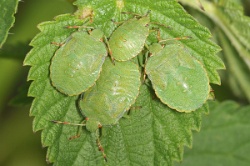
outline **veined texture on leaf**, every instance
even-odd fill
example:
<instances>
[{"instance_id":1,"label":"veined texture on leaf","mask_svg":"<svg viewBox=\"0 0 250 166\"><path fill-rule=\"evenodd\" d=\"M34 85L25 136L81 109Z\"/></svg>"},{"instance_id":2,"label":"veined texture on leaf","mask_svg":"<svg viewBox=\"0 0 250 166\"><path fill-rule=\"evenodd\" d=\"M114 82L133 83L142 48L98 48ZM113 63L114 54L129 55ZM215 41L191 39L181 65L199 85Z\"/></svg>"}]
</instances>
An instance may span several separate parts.
<instances>
[{"instance_id":1,"label":"veined texture on leaf","mask_svg":"<svg viewBox=\"0 0 250 166\"><path fill-rule=\"evenodd\" d=\"M79 123L85 118L78 111L76 103L78 97L71 97L63 95L53 88L50 82L49 73L49 67L51 59L58 48L59 47L50 44L51 42L62 43L76 30L64 28L68 26L82 25L85 22L77 16L67 15L58 16L55 21L43 23L38 26L41 31L30 43L34 47L25 59L24 64L32 66L29 72L28 79L33 81L30 87L29 95L35 97L31 109L31 115L35 116L33 126L34 131L43 129L42 134L42 142L43 146L48 146L47 160L58 165L72 166L73 165L104 165L103 158L97 147L95 133L91 133L84 128L79 128L75 126L54 124L49 121L56 120ZM206 104L195 112L187 114L176 112L161 103L152 92L143 86L137 101L130 111L129 118L121 118L116 125L103 127L103 131L101 141L108 158L109 165L150 165L172 165L172 160L182 160L183 145L191 146L192 139L191 130L200 128L200 115L207 110ZM218 57L215 54L220 48L210 40L210 34L208 30L196 22L191 16L186 14L182 7L174 0L160 0L155 3L149 0L140 0L136 1L130 0L125 1L117 0L78 0L76 3L80 9L86 7L93 11L93 22L91 26L102 30L108 39L113 31L118 26L109 20L113 19L117 21L125 20L134 17L122 14L121 11L137 13L142 15L151 10L150 17L150 21L164 24L171 27L171 30L160 26L161 35L162 39L185 36L191 36L192 40L180 41L203 66L207 71L210 82L219 84L220 81L216 70L221 68L222 64ZM156 33L152 33L147 39L147 43L151 43L155 42ZM77 134L78 130L81 137L69 141L68 138Z\"/></svg>"},{"instance_id":2,"label":"veined texture on leaf","mask_svg":"<svg viewBox=\"0 0 250 166\"><path fill-rule=\"evenodd\" d=\"M56 16L55 21L45 22L39 25L40 33L32 40L31 44L34 48L29 52L24 61L24 65L28 65L31 66L28 77L28 80L33 80L30 86L29 90L28 95L34 97L30 111L30 115L34 117L33 126L33 130L36 131L43 129L41 141L43 146L49 146L48 151L47 160L51 162L56 161L57 155L59 155L55 153L60 145L60 142L58 136L59 133L65 133L63 137L67 137L67 134L71 135L75 135L76 130L72 130L69 132L50 122L51 120L55 120L76 121L78 122L82 120L82 116L77 112L75 101L77 100L77 97L68 97L60 93L52 87L49 76L49 68L51 60L54 54L58 47L50 43L53 42L62 43L76 30L64 28L67 26L83 25L84 20L76 18L75 16L68 14L65 15Z\"/></svg>"},{"instance_id":3,"label":"veined texture on leaf","mask_svg":"<svg viewBox=\"0 0 250 166\"><path fill-rule=\"evenodd\" d=\"M230 89L236 96L241 98L241 100L246 100L250 101L250 91L249 86L250 80L248 76L250 71L250 44L249 46L250 38L250 20L249 16L244 15L243 5L244 1L226 0L228 1L220 0L212 1L203 1L202 3L205 9L205 12L199 12L199 10L192 10L197 17L202 16L201 21L206 19L210 22L203 22L207 27L209 25L214 37L222 48L222 57L227 67L227 71L220 73L223 80L223 85L230 86ZM178 0L182 3L189 6L193 8L197 8L197 0Z\"/></svg>"},{"instance_id":4,"label":"veined texture on leaf","mask_svg":"<svg viewBox=\"0 0 250 166\"><path fill-rule=\"evenodd\" d=\"M233 166L237 165L242 166L248 166L250 161L249 155L250 151L250 145L249 141L250 135L249 128L250 130L250 106L241 106L237 103L233 101L225 101L220 103L218 102L213 102L209 103L210 113L208 117L203 117L203 122L201 131L197 133L194 133L194 139L193 148L185 150L184 158L183 162L179 164L174 164L177 166L211 166L211 164L215 166L219 166L224 165L229 166Z\"/></svg>"},{"instance_id":5,"label":"veined texture on leaf","mask_svg":"<svg viewBox=\"0 0 250 166\"><path fill-rule=\"evenodd\" d=\"M206 112L207 108L205 104L201 109L188 114L180 113L172 109L161 103L161 101L156 98L153 91L143 84L140 89L140 93L135 103L131 108L129 118L122 118L117 126L111 127L104 127L103 136L101 139L109 161L109 165L135 165L133 164L142 165L172 165L172 160L182 160L183 150L184 145L191 147L192 143L192 129L199 130L201 123L201 114Z\"/></svg>"}]
</instances>

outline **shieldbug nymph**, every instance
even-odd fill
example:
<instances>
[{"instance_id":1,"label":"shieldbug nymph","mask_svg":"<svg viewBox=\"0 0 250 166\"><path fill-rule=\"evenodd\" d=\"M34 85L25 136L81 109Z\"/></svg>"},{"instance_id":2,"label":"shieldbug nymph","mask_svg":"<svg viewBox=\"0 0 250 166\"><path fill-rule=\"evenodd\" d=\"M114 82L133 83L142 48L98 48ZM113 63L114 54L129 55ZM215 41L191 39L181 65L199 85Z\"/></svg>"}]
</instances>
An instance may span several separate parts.
<instances>
[{"instance_id":1,"label":"shieldbug nymph","mask_svg":"<svg viewBox=\"0 0 250 166\"><path fill-rule=\"evenodd\" d=\"M148 12L145 16L140 16L142 17L136 18L137 17L128 20L123 23L113 32L109 40L109 45L111 52L111 57L118 61L126 61L131 59L139 54L143 48L147 38L149 34L149 27L150 17L148 16Z\"/></svg>"},{"instance_id":2,"label":"shieldbug nymph","mask_svg":"<svg viewBox=\"0 0 250 166\"><path fill-rule=\"evenodd\" d=\"M106 127L117 124L117 123L124 115L130 108L136 99L139 94L139 90L141 83L140 78L141 74L140 74L138 66L134 63L130 61L122 62L117 62L114 66L111 61L109 57L104 62L100 76L100 78L95 82L97 83L85 92L82 99L78 102L81 111L85 118L87 117L83 124L77 124L80 126L85 126L88 131L97 133L96 137L98 145L100 151L102 151L103 157L107 160L106 154L105 154L100 142L99 137L98 130L102 127ZM52 121L56 123L72 124L58 121ZM76 123L72 125L77 125Z\"/></svg>"},{"instance_id":3,"label":"shieldbug nymph","mask_svg":"<svg viewBox=\"0 0 250 166\"><path fill-rule=\"evenodd\" d=\"M69 37L68 41L59 48L52 59L50 69L50 76L52 84L57 90L69 96L78 95L85 91L93 85L98 78L107 53L106 45L102 42L103 34L100 29L96 29L89 33L83 31L79 31L75 32Z\"/></svg>"},{"instance_id":4,"label":"shieldbug nymph","mask_svg":"<svg viewBox=\"0 0 250 166\"><path fill-rule=\"evenodd\" d=\"M151 81L156 94L160 99L164 103L170 107L170 108L175 109L180 112L190 112L195 110L202 106L208 98L210 89L209 83L209 79L205 69L201 63L189 54L190 53L181 46L177 44L166 45L162 50L155 49L155 47L161 48L158 44L155 44L150 47L154 47L153 50L152 55L146 63L145 72Z\"/></svg>"}]
</instances>

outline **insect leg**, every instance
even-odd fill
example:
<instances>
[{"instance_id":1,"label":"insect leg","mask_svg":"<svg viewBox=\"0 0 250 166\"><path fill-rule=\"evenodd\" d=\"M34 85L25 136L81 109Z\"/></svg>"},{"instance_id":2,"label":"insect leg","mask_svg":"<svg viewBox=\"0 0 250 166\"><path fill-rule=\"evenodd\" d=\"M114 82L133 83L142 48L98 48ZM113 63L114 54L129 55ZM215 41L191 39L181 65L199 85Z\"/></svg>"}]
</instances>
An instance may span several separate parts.
<instances>
[{"instance_id":1,"label":"insect leg","mask_svg":"<svg viewBox=\"0 0 250 166\"><path fill-rule=\"evenodd\" d=\"M104 36L106 46L107 46L109 54L113 64L115 65L115 61L112 55L112 50L110 48L109 43L106 37Z\"/></svg>"},{"instance_id":2,"label":"insect leg","mask_svg":"<svg viewBox=\"0 0 250 166\"><path fill-rule=\"evenodd\" d=\"M102 154L105 161L106 163L107 161L107 157L104 151L104 149L102 145L101 144L100 138L102 134L102 125L100 124L99 123L98 130L96 130L96 134L97 140L96 141L99 151L101 151Z\"/></svg>"},{"instance_id":3,"label":"insect leg","mask_svg":"<svg viewBox=\"0 0 250 166\"><path fill-rule=\"evenodd\" d=\"M71 29L77 29L81 28L88 29L94 29L94 27L86 26L83 25L79 26L73 25L75 26L66 26L66 28Z\"/></svg>"},{"instance_id":4,"label":"insect leg","mask_svg":"<svg viewBox=\"0 0 250 166\"><path fill-rule=\"evenodd\" d=\"M125 21L116 22L114 19L111 19L111 20L114 24L119 25L125 22Z\"/></svg>"},{"instance_id":5,"label":"insect leg","mask_svg":"<svg viewBox=\"0 0 250 166\"><path fill-rule=\"evenodd\" d=\"M85 120L81 123L78 124L78 123L65 122L61 121L52 120L51 122L58 124L68 125L77 126L78 126L78 130L76 135L74 136L72 136L68 139L70 140L75 139L80 137L80 127L85 126L86 126L85 122L87 121Z\"/></svg>"},{"instance_id":6,"label":"insect leg","mask_svg":"<svg viewBox=\"0 0 250 166\"><path fill-rule=\"evenodd\" d=\"M131 106L129 110L127 111L127 115L130 115L131 111L141 109L143 107L141 106ZM126 116L125 117L126 119Z\"/></svg>"},{"instance_id":7,"label":"insect leg","mask_svg":"<svg viewBox=\"0 0 250 166\"><path fill-rule=\"evenodd\" d=\"M66 43L63 43L51 42L51 44L55 45L60 47L61 46L65 44Z\"/></svg>"}]
</instances>

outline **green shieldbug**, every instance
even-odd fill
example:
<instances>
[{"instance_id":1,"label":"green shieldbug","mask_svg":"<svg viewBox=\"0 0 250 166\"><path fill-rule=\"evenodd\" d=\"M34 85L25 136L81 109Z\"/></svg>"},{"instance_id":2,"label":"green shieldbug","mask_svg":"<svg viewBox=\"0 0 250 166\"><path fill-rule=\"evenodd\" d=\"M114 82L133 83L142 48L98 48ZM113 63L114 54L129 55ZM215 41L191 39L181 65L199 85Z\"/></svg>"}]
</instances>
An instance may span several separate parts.
<instances>
[{"instance_id":1,"label":"green shieldbug","mask_svg":"<svg viewBox=\"0 0 250 166\"><path fill-rule=\"evenodd\" d=\"M149 34L149 25L150 19L148 15L148 14L145 16L141 16L141 18L133 18L126 21L115 30L112 34L109 40L109 44L111 57L118 61L126 61L131 59L139 54L142 50Z\"/></svg>"},{"instance_id":2,"label":"green shieldbug","mask_svg":"<svg viewBox=\"0 0 250 166\"><path fill-rule=\"evenodd\" d=\"M130 61L122 62L117 62L114 66L108 58L103 65L103 69L100 76L95 85L85 92L83 100L80 103L80 107L84 115L90 119L88 120L94 120L99 122L103 125L110 125L115 124L119 120L135 101L136 98L139 93L139 88L141 84L140 77L140 73L137 65Z\"/></svg>"},{"instance_id":3,"label":"green shieldbug","mask_svg":"<svg viewBox=\"0 0 250 166\"><path fill-rule=\"evenodd\" d=\"M155 47L162 47L157 44L153 45L154 49L151 56L146 63L145 71L148 77L151 81L154 89L156 93L160 100L171 108L175 109L181 112L188 112L193 111L197 109L203 105L208 98L210 89L209 83L209 79L207 75L206 71L201 63L189 54L190 53L181 46L176 44L166 45L162 50L158 51Z\"/></svg>"},{"instance_id":4,"label":"green shieldbug","mask_svg":"<svg viewBox=\"0 0 250 166\"><path fill-rule=\"evenodd\" d=\"M56 52L51 62L50 71L50 76L53 86L59 91L65 94L70 96L74 95L78 95L85 91L93 85L98 78L107 53L106 45L102 41L103 33L98 29L94 29L89 35L87 32L83 31L74 32L70 37L67 42L60 47Z\"/></svg>"},{"instance_id":5,"label":"green shieldbug","mask_svg":"<svg viewBox=\"0 0 250 166\"><path fill-rule=\"evenodd\" d=\"M83 94L83 98L78 102L82 113L86 119L82 124L74 124L66 122L54 121L52 122L64 124L83 126L86 126L86 129L92 133L96 133L97 142L99 149L102 153L105 160L107 160L104 151L102 147L99 139L99 135L98 131L101 127L115 125L124 115L130 108L135 101L139 93L139 89L141 84L140 78L140 74L138 66L134 63L130 61L122 62L118 62L114 65L108 57L104 62L100 76L100 77L96 82L96 84L89 89Z\"/></svg>"}]
</instances>

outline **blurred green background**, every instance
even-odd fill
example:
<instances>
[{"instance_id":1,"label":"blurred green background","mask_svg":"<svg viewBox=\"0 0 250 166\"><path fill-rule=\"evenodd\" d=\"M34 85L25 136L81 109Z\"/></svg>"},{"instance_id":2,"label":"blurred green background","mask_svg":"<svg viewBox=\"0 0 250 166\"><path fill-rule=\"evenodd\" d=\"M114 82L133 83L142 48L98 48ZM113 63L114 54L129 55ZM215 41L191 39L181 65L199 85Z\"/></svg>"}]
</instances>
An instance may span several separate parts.
<instances>
[{"instance_id":1,"label":"blurred green background","mask_svg":"<svg viewBox=\"0 0 250 166\"><path fill-rule=\"evenodd\" d=\"M7 40L0 52L0 166L22 166L33 165L37 166L48 165L46 162L46 148L42 147L40 139L40 133L32 133L32 117L29 116L30 101L33 99L28 99L25 97L27 93L27 88L26 81L29 67L23 67L22 62L26 54L31 47L28 47L28 43L39 31L36 25L44 21L51 21L57 15L67 13L71 13L74 11L74 7L71 1L61 0L24 0L19 3L18 10L15 16L16 20L14 26L11 30ZM26 103L22 103L25 99Z\"/></svg>"},{"instance_id":2,"label":"blurred green background","mask_svg":"<svg viewBox=\"0 0 250 166\"><path fill-rule=\"evenodd\" d=\"M33 37L38 33L37 24L38 24L44 21L50 21L57 15L65 13L71 13L75 10L71 0L24 0L19 3L17 14L15 16L16 20L14 26L11 30L7 40L0 52L0 166L22 166L33 165L37 166L48 165L46 162L46 148L41 147L40 133L32 133L32 122L33 118L29 116L29 112L30 104L32 99L26 97L28 87L26 81L29 67L23 67L22 62L26 54L29 50L28 44ZM222 84L222 87L215 87L216 92L215 93L216 99L221 101L225 99L236 99L230 92L227 86ZM243 0L246 14L250 14L250 0Z\"/></svg>"}]
</instances>

